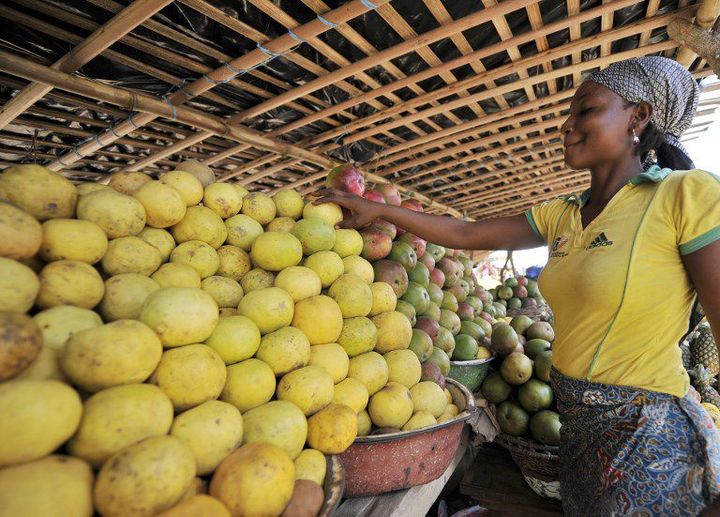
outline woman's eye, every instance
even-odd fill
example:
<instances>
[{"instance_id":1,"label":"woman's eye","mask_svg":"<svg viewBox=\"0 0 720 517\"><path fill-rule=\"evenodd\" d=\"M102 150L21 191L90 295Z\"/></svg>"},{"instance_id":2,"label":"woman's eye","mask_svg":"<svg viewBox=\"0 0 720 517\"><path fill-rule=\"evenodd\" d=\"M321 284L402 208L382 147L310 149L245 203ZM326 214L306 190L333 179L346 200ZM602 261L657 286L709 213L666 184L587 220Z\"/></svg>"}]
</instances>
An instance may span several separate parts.
<instances>
[{"instance_id":1,"label":"woman's eye","mask_svg":"<svg viewBox=\"0 0 720 517\"><path fill-rule=\"evenodd\" d=\"M584 115L594 110L596 108L592 107L585 107L580 110L580 114Z\"/></svg>"}]
</instances>

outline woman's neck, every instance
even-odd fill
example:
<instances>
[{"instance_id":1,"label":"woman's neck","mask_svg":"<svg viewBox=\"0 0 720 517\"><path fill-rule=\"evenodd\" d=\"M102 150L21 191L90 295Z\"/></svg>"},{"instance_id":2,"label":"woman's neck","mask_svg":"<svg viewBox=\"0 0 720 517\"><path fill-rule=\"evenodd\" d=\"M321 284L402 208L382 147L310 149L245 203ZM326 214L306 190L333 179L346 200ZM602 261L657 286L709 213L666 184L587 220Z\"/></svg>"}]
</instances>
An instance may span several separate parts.
<instances>
[{"instance_id":1,"label":"woman's neck","mask_svg":"<svg viewBox=\"0 0 720 517\"><path fill-rule=\"evenodd\" d=\"M595 206L605 206L619 190L632 178L643 171L639 156L631 156L616 162L606 163L591 168L591 195L589 203Z\"/></svg>"}]
</instances>

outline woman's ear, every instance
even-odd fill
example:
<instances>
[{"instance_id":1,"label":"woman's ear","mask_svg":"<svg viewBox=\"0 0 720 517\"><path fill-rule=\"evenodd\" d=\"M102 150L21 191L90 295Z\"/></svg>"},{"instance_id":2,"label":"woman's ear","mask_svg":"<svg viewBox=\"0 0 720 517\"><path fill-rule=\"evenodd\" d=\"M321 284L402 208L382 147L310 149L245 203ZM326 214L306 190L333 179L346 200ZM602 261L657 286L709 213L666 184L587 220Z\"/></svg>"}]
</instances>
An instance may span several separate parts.
<instances>
[{"instance_id":1,"label":"woman's ear","mask_svg":"<svg viewBox=\"0 0 720 517\"><path fill-rule=\"evenodd\" d=\"M652 107L648 102L642 101L636 106L633 118L634 127L635 127L638 134L641 134L650 121L652 114Z\"/></svg>"}]
</instances>

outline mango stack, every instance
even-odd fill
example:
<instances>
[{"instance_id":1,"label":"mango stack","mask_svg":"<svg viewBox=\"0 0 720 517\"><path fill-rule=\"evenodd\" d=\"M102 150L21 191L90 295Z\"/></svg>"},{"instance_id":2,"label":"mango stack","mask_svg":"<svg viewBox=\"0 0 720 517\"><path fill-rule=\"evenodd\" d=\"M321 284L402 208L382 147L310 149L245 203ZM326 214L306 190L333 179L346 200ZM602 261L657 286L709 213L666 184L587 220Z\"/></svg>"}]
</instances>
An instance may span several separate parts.
<instances>
[{"instance_id":1,"label":"mango stack","mask_svg":"<svg viewBox=\"0 0 720 517\"><path fill-rule=\"evenodd\" d=\"M421 382L421 361L409 348L414 337L409 319L398 310L396 293L389 284L376 280L373 265L362 257L363 239L357 231L334 229L343 216L338 205L310 205L295 190L283 190L272 196L227 183L216 183L211 168L191 160L155 180L138 172L116 173L107 185L88 183L77 185L39 165L19 165L0 172L0 415L0 516L178 515L316 514L322 503L327 454L341 453L374 426L412 428L453 411L446 392L431 382Z\"/></svg>"},{"instance_id":2,"label":"mango stack","mask_svg":"<svg viewBox=\"0 0 720 517\"><path fill-rule=\"evenodd\" d=\"M492 327L491 347L497 358L493 362L494 372L490 373L481 386L482 395L490 403L495 405L498 424L503 432L512 436L524 436L546 445L558 446L560 438L560 417L556 410L556 402L550 382L552 363L552 343L555 338L554 329L550 323L543 321L535 321L526 315L518 315L509 321L498 321Z\"/></svg>"},{"instance_id":3,"label":"mango stack","mask_svg":"<svg viewBox=\"0 0 720 517\"><path fill-rule=\"evenodd\" d=\"M434 380L443 386L443 377L450 370L450 360L463 361L490 358L492 354L489 348L492 326L498 313L493 306L493 316L484 309L492 306L483 302L483 297L490 301L491 295L476 283L471 259L461 251L448 249L426 241L387 222L380 220L361 230L364 244L361 256L372 262L376 280L390 284L398 297L397 310L405 314L413 328L413 335L409 348L416 353L423 366L423 379Z\"/></svg>"}]
</instances>

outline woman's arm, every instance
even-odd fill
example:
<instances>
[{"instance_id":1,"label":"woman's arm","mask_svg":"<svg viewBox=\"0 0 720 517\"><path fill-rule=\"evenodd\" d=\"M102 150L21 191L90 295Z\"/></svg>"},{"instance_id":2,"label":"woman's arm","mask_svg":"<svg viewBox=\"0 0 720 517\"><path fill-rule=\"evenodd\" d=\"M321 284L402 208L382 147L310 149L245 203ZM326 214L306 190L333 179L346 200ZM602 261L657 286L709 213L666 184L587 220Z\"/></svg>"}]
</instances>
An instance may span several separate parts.
<instances>
[{"instance_id":1,"label":"woman's arm","mask_svg":"<svg viewBox=\"0 0 720 517\"><path fill-rule=\"evenodd\" d=\"M546 244L532 229L525 216L521 215L474 222L465 221L447 216L439 216L421 213L403 208L370 201L356 195L333 190L323 190L317 204L333 202L351 211L351 216L345 219L340 226L344 228L362 228L378 218L386 220L430 242L455 249L478 250L504 250L525 249L541 246Z\"/></svg>"},{"instance_id":2,"label":"woman's arm","mask_svg":"<svg viewBox=\"0 0 720 517\"><path fill-rule=\"evenodd\" d=\"M715 242L683 257L684 264L694 284L701 305L713 332L716 344L720 344L720 240ZM720 499L705 508L701 515L708 517L720 515Z\"/></svg>"},{"instance_id":3,"label":"woman's arm","mask_svg":"<svg viewBox=\"0 0 720 517\"><path fill-rule=\"evenodd\" d=\"M696 251L683 256L683 261L686 268L694 285L704 312L711 326L716 343L720 344L720 239Z\"/></svg>"}]
</instances>

